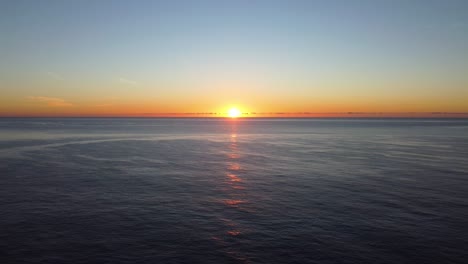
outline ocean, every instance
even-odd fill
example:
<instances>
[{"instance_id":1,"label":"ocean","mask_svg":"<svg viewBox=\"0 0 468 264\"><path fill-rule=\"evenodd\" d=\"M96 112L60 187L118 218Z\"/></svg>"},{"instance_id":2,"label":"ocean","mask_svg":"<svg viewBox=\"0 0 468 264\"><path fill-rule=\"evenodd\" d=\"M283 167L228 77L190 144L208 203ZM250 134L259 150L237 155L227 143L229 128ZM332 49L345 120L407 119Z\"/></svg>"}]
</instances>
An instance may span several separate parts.
<instances>
[{"instance_id":1,"label":"ocean","mask_svg":"<svg viewBox=\"0 0 468 264\"><path fill-rule=\"evenodd\" d=\"M290 263L467 263L468 253L468 119L282 119L152 118L1 118L0 126L0 263Z\"/></svg>"}]
</instances>

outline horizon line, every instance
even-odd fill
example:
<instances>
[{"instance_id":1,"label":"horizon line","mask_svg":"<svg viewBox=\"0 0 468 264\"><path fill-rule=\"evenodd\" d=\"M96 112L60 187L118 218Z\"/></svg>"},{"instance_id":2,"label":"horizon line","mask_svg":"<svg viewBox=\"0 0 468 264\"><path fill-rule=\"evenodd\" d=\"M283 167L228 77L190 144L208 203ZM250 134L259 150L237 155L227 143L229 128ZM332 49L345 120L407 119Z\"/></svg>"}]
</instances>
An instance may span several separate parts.
<instances>
[{"instance_id":1,"label":"horizon line","mask_svg":"<svg viewBox=\"0 0 468 264\"><path fill-rule=\"evenodd\" d=\"M235 118L468 118L468 112L384 112L361 112L352 111L348 112L243 112L242 115ZM0 118L81 118L79 117L86 118L106 118L104 117L113 118L230 118L227 113L215 112L162 112L160 113L147 113L125 114L40 114L36 115L32 114L0 114Z\"/></svg>"}]
</instances>

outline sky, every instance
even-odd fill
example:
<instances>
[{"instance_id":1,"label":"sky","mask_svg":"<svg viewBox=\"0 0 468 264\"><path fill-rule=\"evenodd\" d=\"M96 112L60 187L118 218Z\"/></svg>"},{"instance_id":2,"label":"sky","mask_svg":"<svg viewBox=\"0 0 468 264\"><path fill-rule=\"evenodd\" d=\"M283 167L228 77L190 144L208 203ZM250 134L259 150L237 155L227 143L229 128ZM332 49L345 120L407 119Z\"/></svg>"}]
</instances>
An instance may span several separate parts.
<instances>
[{"instance_id":1,"label":"sky","mask_svg":"<svg viewBox=\"0 0 468 264\"><path fill-rule=\"evenodd\" d=\"M215 116L235 106L248 116L347 113L391 113L395 115L410 113L468 113L468 0L407 0L276 1L244 0L228 1L142 1L68 0L46 1L0 0L0 116L145 116L206 114Z\"/></svg>"}]
</instances>

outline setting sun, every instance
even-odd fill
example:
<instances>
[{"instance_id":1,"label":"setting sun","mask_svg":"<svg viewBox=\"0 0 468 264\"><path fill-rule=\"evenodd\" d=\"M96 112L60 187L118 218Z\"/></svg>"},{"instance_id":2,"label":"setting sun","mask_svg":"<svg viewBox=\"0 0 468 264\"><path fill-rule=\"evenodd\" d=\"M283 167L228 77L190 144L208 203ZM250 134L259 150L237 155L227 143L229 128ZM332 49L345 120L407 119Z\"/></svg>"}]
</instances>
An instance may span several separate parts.
<instances>
[{"instance_id":1,"label":"setting sun","mask_svg":"<svg viewBox=\"0 0 468 264\"><path fill-rule=\"evenodd\" d=\"M236 118L241 116L241 111L239 109L235 108L231 108L230 110L229 108L228 115L228 116L232 118Z\"/></svg>"}]
</instances>

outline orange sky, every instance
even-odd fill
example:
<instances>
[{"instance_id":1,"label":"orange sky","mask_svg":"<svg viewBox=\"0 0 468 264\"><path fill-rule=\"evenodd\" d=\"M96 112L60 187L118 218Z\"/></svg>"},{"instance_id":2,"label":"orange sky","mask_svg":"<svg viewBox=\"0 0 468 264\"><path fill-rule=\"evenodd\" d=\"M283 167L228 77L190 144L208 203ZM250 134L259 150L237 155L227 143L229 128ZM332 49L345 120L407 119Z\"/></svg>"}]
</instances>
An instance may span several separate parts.
<instances>
[{"instance_id":1,"label":"orange sky","mask_svg":"<svg viewBox=\"0 0 468 264\"><path fill-rule=\"evenodd\" d=\"M415 101L410 98L405 99L371 100L364 98L321 98L302 99L298 98L264 101L254 98L250 100L245 100L249 103L224 101L215 99L201 101L177 99L168 100L146 99L142 98L138 100L113 98L106 100L99 100L99 98L74 100L66 100L62 98L41 96L14 98L3 102L0 108L0 116L156 116L195 117L199 116L214 117L221 117L226 116L229 109L234 107L239 109L244 117L328 117L341 116L346 117L369 116L387 116L394 117L398 116L447 117L467 117L468 113L464 99Z\"/></svg>"}]
</instances>

